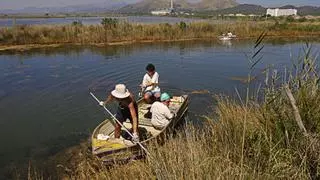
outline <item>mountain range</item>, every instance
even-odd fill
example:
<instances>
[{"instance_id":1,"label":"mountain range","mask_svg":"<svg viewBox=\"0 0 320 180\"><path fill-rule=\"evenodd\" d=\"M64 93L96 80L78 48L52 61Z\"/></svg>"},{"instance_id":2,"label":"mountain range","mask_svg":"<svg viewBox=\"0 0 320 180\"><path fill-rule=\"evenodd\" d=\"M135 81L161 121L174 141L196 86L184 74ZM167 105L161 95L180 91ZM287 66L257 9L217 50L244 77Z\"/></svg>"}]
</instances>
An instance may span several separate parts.
<instances>
[{"instance_id":1,"label":"mountain range","mask_svg":"<svg viewBox=\"0 0 320 180\"><path fill-rule=\"evenodd\" d=\"M149 13L153 10L169 8L170 6L170 0L143 0L133 4L128 3L125 1L110 1L105 3L101 3L81 5L70 6L62 7L53 7L41 8L31 7L18 10L0 10L0 14L14 14L19 13L24 14L31 13L35 14L48 13L102 13L106 12L123 13ZM212 14L234 14L238 13L247 14L265 14L267 8L262 6L250 4L239 4L234 0L199 0L195 1L185 0L174 0L174 9L178 11L185 11L204 12ZM309 6L305 6L297 7L290 5L279 7L280 8L293 8L297 9L299 15L320 15L320 7Z\"/></svg>"},{"instance_id":2,"label":"mountain range","mask_svg":"<svg viewBox=\"0 0 320 180\"><path fill-rule=\"evenodd\" d=\"M128 5L129 4L123 1L111 1L113 2L103 3L86 4L80 5L76 5L61 7L29 7L21 9L3 9L5 10L0 9L0 14L14 14L19 13L23 14L30 13L34 14L45 13L75 13L79 12L83 13L90 12L94 13L99 12L108 12L116 10L122 7L124 7Z\"/></svg>"},{"instance_id":3,"label":"mountain range","mask_svg":"<svg viewBox=\"0 0 320 180\"><path fill-rule=\"evenodd\" d=\"M184 0L175 0L174 3L174 9L178 10L194 10L198 11L207 10L214 10L227 8L236 6L238 3L234 0L202 0L199 2L191 3L190 1ZM168 0L144 0L135 4L130 4L119 9L118 12L135 13L137 12L144 13L150 12L152 10L162 9L171 7L170 6L170 1Z\"/></svg>"}]
</instances>

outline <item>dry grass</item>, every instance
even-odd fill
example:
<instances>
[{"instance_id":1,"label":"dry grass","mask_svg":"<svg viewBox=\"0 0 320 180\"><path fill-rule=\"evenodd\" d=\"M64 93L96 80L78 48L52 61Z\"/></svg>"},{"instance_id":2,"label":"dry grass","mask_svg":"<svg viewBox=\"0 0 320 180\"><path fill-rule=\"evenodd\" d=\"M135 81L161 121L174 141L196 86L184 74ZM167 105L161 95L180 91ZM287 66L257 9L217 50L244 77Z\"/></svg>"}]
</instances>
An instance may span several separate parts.
<instances>
[{"instance_id":1,"label":"dry grass","mask_svg":"<svg viewBox=\"0 0 320 180\"><path fill-rule=\"evenodd\" d=\"M183 27L183 23L171 24L131 24L124 22L118 22L115 26L91 25L83 25L79 24L73 25L23 25L5 28L0 28L0 45L16 45L39 44L63 44L67 43L80 44L97 44L102 43L107 44L121 42L133 42L156 41L169 41L189 39L217 39L218 36L229 31L235 32L239 38L251 38L256 37L263 31L267 29L271 30L267 33L271 36L291 37L302 36L320 36L320 25L315 23L279 23L262 22L242 21L238 21L230 24L226 23L213 24L208 22L201 22L186 24Z\"/></svg>"}]
</instances>

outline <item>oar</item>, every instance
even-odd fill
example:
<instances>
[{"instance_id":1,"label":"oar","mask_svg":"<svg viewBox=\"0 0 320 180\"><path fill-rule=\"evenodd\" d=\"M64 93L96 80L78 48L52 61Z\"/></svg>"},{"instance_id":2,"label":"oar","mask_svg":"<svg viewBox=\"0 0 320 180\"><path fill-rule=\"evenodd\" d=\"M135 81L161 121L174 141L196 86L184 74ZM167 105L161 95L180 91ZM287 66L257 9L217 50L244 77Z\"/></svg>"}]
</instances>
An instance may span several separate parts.
<instances>
[{"instance_id":1,"label":"oar","mask_svg":"<svg viewBox=\"0 0 320 180\"><path fill-rule=\"evenodd\" d=\"M123 125L122 124L108 109L104 106L103 107L108 113L116 122L117 123L131 136L132 139L133 137L133 136L131 132ZM144 146L139 142L136 143L142 148L140 149L143 149L148 155L150 154ZM90 94L99 104L100 102L100 101L91 91Z\"/></svg>"}]
</instances>

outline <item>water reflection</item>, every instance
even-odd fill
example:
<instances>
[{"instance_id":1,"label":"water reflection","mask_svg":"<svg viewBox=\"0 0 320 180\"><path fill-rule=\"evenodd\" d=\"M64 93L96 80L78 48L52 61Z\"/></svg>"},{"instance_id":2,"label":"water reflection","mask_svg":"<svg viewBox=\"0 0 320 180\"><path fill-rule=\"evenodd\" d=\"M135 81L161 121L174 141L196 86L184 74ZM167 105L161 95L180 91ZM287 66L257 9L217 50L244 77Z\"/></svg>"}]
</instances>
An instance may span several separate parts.
<instances>
[{"instance_id":1,"label":"water reflection","mask_svg":"<svg viewBox=\"0 0 320 180\"><path fill-rule=\"evenodd\" d=\"M100 46L79 46L67 45L59 47L50 47L36 48L24 51L10 50L0 51L0 55L10 55L19 57L22 61L25 59L31 58L33 56L43 56L47 57L59 55L67 56L71 55L74 56L78 56L85 51L92 52L104 56L108 59L108 57L116 57L127 56L131 54L132 52L136 52L148 50L152 51L152 50L161 48L163 52L168 52L172 48L178 48L181 55L182 55L192 49L199 48L204 48L223 49L225 45L225 47L229 47L234 46L233 48L237 49L241 49L244 47L253 47L254 40L230 40L222 41L199 40L195 41L190 41L168 42L146 43L139 43L122 45ZM298 43L302 44L309 43L318 43L316 39L309 39L293 38L289 39L285 38L279 38L275 39L271 38L264 41L266 44L270 44L275 46L279 45L294 44Z\"/></svg>"},{"instance_id":2,"label":"water reflection","mask_svg":"<svg viewBox=\"0 0 320 180\"><path fill-rule=\"evenodd\" d=\"M231 47L232 45L232 44L231 40L223 40L222 39L221 44L227 47Z\"/></svg>"}]
</instances>

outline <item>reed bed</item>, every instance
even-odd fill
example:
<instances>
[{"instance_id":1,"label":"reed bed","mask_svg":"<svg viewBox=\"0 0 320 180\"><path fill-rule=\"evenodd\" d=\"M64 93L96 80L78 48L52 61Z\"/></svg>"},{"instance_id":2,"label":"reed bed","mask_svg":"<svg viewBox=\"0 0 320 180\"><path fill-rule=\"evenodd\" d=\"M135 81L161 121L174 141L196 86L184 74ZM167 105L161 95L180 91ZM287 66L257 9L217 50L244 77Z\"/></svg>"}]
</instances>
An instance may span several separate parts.
<instances>
[{"instance_id":1,"label":"reed bed","mask_svg":"<svg viewBox=\"0 0 320 180\"><path fill-rule=\"evenodd\" d=\"M193 39L217 39L218 36L229 31L236 33L239 38L253 38L258 36L264 30L269 29L269 35L274 36L293 37L298 35L301 36L307 36L320 37L320 27L319 23L302 23L272 22L268 21L264 22L258 21L237 21L228 23L224 22L218 23L212 23L208 22L202 22L188 23L182 22L174 24L170 24L166 23L162 24L136 24L124 22L117 22L112 25L108 24L94 25L83 25L80 23L75 23L71 25L19 25L12 27L0 28L0 45L17 45L40 44L64 44L68 43L77 44L110 44L120 42L134 42L157 41L169 41Z\"/></svg>"}]
</instances>

